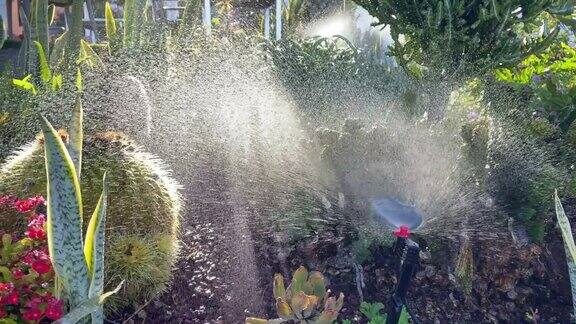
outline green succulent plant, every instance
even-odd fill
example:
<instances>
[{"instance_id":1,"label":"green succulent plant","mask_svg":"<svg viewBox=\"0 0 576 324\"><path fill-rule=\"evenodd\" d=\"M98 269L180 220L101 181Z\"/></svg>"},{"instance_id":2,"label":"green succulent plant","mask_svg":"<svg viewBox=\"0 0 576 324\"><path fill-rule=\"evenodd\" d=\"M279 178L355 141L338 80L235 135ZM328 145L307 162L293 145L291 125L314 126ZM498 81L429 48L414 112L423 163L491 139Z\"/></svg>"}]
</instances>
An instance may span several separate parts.
<instances>
[{"instance_id":1,"label":"green succulent plant","mask_svg":"<svg viewBox=\"0 0 576 324\"><path fill-rule=\"evenodd\" d=\"M330 291L326 289L324 276L319 272L314 271L309 273L307 269L302 266L295 271L290 285L286 288L282 274L275 274L273 282L273 294L276 301L276 308L279 318L270 320L255 318L247 318L245 323L252 324L275 323L289 323L292 321L299 323L331 324L336 320L344 302L344 296L341 292L338 298L329 296Z\"/></svg>"},{"instance_id":2,"label":"green succulent plant","mask_svg":"<svg viewBox=\"0 0 576 324\"><path fill-rule=\"evenodd\" d=\"M178 250L178 235L181 203L177 185L169 176L162 163L152 156L144 152L135 144L122 134L109 132L91 135L85 138L82 154L83 166L81 181L85 215L91 212L99 198L91 192L102 189L101 183L96 180L102 177L104 170L108 170L109 193L113 196L108 206L109 215L107 225L108 236L107 241L106 265L107 284L113 286L125 279L125 284L121 291L109 304L107 308L113 310L135 303L142 303L162 291L171 279L171 268L175 262ZM42 144L46 140L42 137L27 145L8 159L5 165L0 168L0 192L20 195L37 194L45 194L45 174L43 158L44 150ZM0 215L0 219L7 229L25 226L9 215ZM61 131L60 136L65 143L73 140L66 132Z\"/></svg>"},{"instance_id":3,"label":"green succulent plant","mask_svg":"<svg viewBox=\"0 0 576 324\"><path fill-rule=\"evenodd\" d=\"M47 196L47 217L46 228L49 252L57 280L57 292L67 299L70 311L59 321L63 323L74 323L85 320L89 315L92 323L103 323L103 303L108 296L117 292L122 283L112 292L104 294L104 268L105 230L107 207L107 187L106 174L103 175L102 192L98 199L86 230L85 239L83 243L83 201L79 182L82 148L82 111L80 106L74 112L69 144L65 144L59 134L45 118L41 118L41 123L44 141L45 180Z\"/></svg>"}]
</instances>

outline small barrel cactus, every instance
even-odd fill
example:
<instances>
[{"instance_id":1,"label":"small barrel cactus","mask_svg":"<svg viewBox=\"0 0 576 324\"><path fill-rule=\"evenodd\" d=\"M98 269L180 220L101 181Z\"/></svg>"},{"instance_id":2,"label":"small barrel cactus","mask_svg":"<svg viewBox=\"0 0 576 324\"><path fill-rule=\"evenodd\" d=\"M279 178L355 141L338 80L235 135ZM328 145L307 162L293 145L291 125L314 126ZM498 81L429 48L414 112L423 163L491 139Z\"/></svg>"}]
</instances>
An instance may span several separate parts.
<instances>
[{"instance_id":1,"label":"small barrel cactus","mask_svg":"<svg viewBox=\"0 0 576 324\"><path fill-rule=\"evenodd\" d=\"M84 215L91 215L99 197L96 193L102 190L101 180L105 169L107 172L109 197L106 244L106 275L108 288L114 288L121 280L126 281L121 291L110 299L107 305L108 312L142 303L162 291L169 282L171 277L170 273L178 252L178 236L181 201L178 191L179 186L170 178L168 173L160 161L142 150L122 134L113 132L107 132L85 137L83 150L81 181ZM23 196L46 194L46 178L44 164L43 137L25 146L8 159L5 165L0 168L0 194L12 194ZM17 228L24 225L10 215L0 213L0 220L4 227ZM67 142L67 134L61 130L60 135Z\"/></svg>"},{"instance_id":2,"label":"small barrel cactus","mask_svg":"<svg viewBox=\"0 0 576 324\"><path fill-rule=\"evenodd\" d=\"M277 323L289 323L293 322L300 323L331 324L337 319L344 302L344 296L341 292L337 299L329 296L330 291L326 291L325 278L321 273L316 271L309 273L305 267L300 267L294 274L290 285L286 289L284 283L284 277L280 274L275 274L273 284L273 293L276 300L276 307L279 318L270 320L255 318L247 318L245 323L254 324Z\"/></svg>"}]
</instances>

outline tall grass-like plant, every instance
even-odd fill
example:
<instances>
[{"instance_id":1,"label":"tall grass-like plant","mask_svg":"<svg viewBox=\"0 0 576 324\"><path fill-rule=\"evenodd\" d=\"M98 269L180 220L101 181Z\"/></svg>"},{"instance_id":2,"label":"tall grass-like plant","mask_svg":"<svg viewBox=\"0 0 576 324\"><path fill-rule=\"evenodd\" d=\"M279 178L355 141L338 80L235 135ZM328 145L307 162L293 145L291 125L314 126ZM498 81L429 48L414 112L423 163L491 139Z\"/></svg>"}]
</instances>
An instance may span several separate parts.
<instances>
[{"instance_id":1,"label":"tall grass-like plant","mask_svg":"<svg viewBox=\"0 0 576 324\"><path fill-rule=\"evenodd\" d=\"M82 107L78 104L74 110L69 137L69 145L65 144L60 135L44 117L41 118L41 125L44 138L46 171L47 175L47 234L48 246L60 290L67 299L71 311L59 321L65 323L76 323L91 314L92 323L103 323L103 310L102 306L104 299L119 289L103 295L104 279L104 252L107 191L106 176L104 175L102 193L89 223L84 241L82 230L82 200L79 179L82 149Z\"/></svg>"},{"instance_id":2,"label":"tall grass-like plant","mask_svg":"<svg viewBox=\"0 0 576 324\"><path fill-rule=\"evenodd\" d=\"M575 305L576 297L576 246L569 221L566 215L561 202L558 196L557 190L555 193L555 205L556 213L558 224L561 230L562 236L564 243L571 286L572 295L574 311L574 314L576 314L576 303Z\"/></svg>"}]
</instances>

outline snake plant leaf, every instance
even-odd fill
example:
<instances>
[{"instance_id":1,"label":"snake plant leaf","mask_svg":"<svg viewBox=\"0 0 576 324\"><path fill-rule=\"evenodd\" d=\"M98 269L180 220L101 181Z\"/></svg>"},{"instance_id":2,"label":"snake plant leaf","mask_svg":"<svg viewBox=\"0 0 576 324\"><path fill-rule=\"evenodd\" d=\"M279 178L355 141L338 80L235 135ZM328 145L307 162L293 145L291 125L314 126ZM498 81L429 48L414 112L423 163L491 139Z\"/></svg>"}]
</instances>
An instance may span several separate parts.
<instances>
[{"instance_id":1,"label":"snake plant leaf","mask_svg":"<svg viewBox=\"0 0 576 324\"><path fill-rule=\"evenodd\" d=\"M79 322L89 315L93 313L102 307L106 299L120 290L124 282L123 280L114 290L98 296L95 296L82 302L81 304L75 307L68 313L64 317L52 323L56 324L74 324ZM95 321L91 323L96 324Z\"/></svg>"},{"instance_id":2,"label":"snake plant leaf","mask_svg":"<svg viewBox=\"0 0 576 324\"><path fill-rule=\"evenodd\" d=\"M554 196L555 200L555 207L557 219L559 226L561 230L562 236L564 243L571 286L572 296L574 308L574 314L576 314L576 246L569 221L566 215L561 202L558 196L557 189Z\"/></svg>"},{"instance_id":3,"label":"snake plant leaf","mask_svg":"<svg viewBox=\"0 0 576 324\"><path fill-rule=\"evenodd\" d=\"M90 68L103 67L103 63L101 59L98 55L92 48L90 44L83 39L80 42L81 45L79 63L85 62Z\"/></svg>"},{"instance_id":4,"label":"snake plant leaf","mask_svg":"<svg viewBox=\"0 0 576 324\"><path fill-rule=\"evenodd\" d=\"M112 9L108 0L105 4L105 25L106 35L108 39L109 42L113 42L115 39L117 31L116 23L114 18Z\"/></svg>"},{"instance_id":5,"label":"snake plant leaf","mask_svg":"<svg viewBox=\"0 0 576 324\"><path fill-rule=\"evenodd\" d=\"M35 29L34 31L35 35L35 39L41 44L44 51L45 58L49 52L49 5L48 0L36 0L35 8L34 25Z\"/></svg>"},{"instance_id":6,"label":"snake plant leaf","mask_svg":"<svg viewBox=\"0 0 576 324\"><path fill-rule=\"evenodd\" d=\"M88 271L83 251L82 228L82 200L79 182L74 165L65 145L57 132L46 119L41 117L41 126L44 138L46 171L47 177L47 234L48 246L55 272L59 279L69 300L72 309L79 305L87 298L89 288Z\"/></svg>"},{"instance_id":7,"label":"snake plant leaf","mask_svg":"<svg viewBox=\"0 0 576 324\"><path fill-rule=\"evenodd\" d=\"M103 190L88 226L84 247L84 253L88 267L88 270L91 275L91 283L89 297L93 297L102 294L104 285L103 280L105 230L107 199L107 183L106 174L103 175Z\"/></svg>"},{"instance_id":8,"label":"snake plant leaf","mask_svg":"<svg viewBox=\"0 0 576 324\"><path fill-rule=\"evenodd\" d=\"M44 84L49 84L52 78L52 74L51 72L46 58L45 51L42 44L38 41L34 41L37 51L39 61L40 77L40 78Z\"/></svg>"},{"instance_id":9,"label":"snake plant leaf","mask_svg":"<svg viewBox=\"0 0 576 324\"><path fill-rule=\"evenodd\" d=\"M78 92L80 93L83 91L83 87L82 74L81 70L78 66L75 80L75 84Z\"/></svg>"},{"instance_id":10,"label":"snake plant leaf","mask_svg":"<svg viewBox=\"0 0 576 324\"><path fill-rule=\"evenodd\" d=\"M51 26L54 22L56 14L56 7L54 4L50 4L48 7L48 25Z\"/></svg>"},{"instance_id":11,"label":"snake plant leaf","mask_svg":"<svg viewBox=\"0 0 576 324\"><path fill-rule=\"evenodd\" d=\"M136 0L125 0L124 7L124 46L130 46L132 42L132 36L135 23L135 14Z\"/></svg>"},{"instance_id":12,"label":"snake plant leaf","mask_svg":"<svg viewBox=\"0 0 576 324\"><path fill-rule=\"evenodd\" d=\"M24 32L24 38L20 49L19 58L19 65L23 66L24 70L29 73L34 70L35 62L35 52L33 48L32 40L32 33L30 23L24 10L21 6L19 9L19 16L22 23L23 28Z\"/></svg>"},{"instance_id":13,"label":"snake plant leaf","mask_svg":"<svg viewBox=\"0 0 576 324\"><path fill-rule=\"evenodd\" d=\"M106 174L103 175L103 188L101 196L98 202L88 226L84 248L84 254L87 262L89 274L91 275L91 279L88 297L91 298L102 295L104 287L104 254L105 232L106 211L107 201L107 185ZM104 315L102 306L91 314L92 319L92 323L99 323L103 322Z\"/></svg>"},{"instance_id":14,"label":"snake plant leaf","mask_svg":"<svg viewBox=\"0 0 576 324\"><path fill-rule=\"evenodd\" d=\"M64 51L68 36L68 31L66 31L55 40L53 45L52 48L51 54L49 58L50 60L50 65L52 68L56 68L62 61L64 57Z\"/></svg>"},{"instance_id":15,"label":"snake plant leaf","mask_svg":"<svg viewBox=\"0 0 576 324\"><path fill-rule=\"evenodd\" d=\"M68 151L72 160L74 164L77 176L80 177L81 173L82 155L83 133L83 112L81 98L79 93L76 98L75 106L73 111L71 123L69 129L69 142L67 146Z\"/></svg>"}]
</instances>

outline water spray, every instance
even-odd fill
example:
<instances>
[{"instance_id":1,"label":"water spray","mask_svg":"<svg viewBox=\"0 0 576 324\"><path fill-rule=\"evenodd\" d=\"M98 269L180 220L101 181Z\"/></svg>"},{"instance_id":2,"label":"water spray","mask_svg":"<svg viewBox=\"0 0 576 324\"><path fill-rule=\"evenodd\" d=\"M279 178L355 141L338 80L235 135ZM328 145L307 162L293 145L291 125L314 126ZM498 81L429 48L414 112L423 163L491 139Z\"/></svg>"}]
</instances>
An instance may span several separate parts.
<instances>
[{"instance_id":1,"label":"water spray","mask_svg":"<svg viewBox=\"0 0 576 324\"><path fill-rule=\"evenodd\" d=\"M282 37L282 1L285 1L283 0L276 0L275 16L276 28L275 32L276 34L276 40L279 41Z\"/></svg>"},{"instance_id":2,"label":"water spray","mask_svg":"<svg viewBox=\"0 0 576 324\"><path fill-rule=\"evenodd\" d=\"M374 210L378 220L386 225L395 227L396 229L393 233L396 238L393 250L395 261L395 266L397 281L392 297L387 306L387 317L386 324L397 324L404 308L408 311L414 323L420 323L407 306L406 296L412 280L419 266L420 260L419 256L420 250L419 244L410 239L411 232L419 227L422 223L422 214L413 206L404 204L395 199L386 198L384 199L377 199L372 202L372 209Z\"/></svg>"},{"instance_id":3,"label":"water spray","mask_svg":"<svg viewBox=\"0 0 576 324\"><path fill-rule=\"evenodd\" d=\"M203 13L203 23L205 30L206 35L209 36L211 33L211 26L212 22L211 11L211 5L210 0L204 0Z\"/></svg>"}]
</instances>

